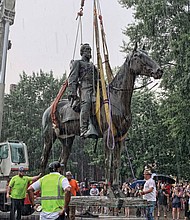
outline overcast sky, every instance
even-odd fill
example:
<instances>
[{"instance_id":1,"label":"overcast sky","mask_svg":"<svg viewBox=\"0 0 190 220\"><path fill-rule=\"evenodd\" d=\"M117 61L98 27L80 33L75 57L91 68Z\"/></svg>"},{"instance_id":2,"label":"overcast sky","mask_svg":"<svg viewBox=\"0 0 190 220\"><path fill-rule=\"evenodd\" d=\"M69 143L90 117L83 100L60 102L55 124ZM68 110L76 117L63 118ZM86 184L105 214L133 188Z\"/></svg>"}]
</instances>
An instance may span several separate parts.
<instances>
[{"instance_id":1,"label":"overcast sky","mask_svg":"<svg viewBox=\"0 0 190 220\"><path fill-rule=\"evenodd\" d=\"M12 42L12 48L8 51L6 76L5 80L7 93L9 90L9 85L19 81L19 76L24 70L28 75L33 72L37 72L41 69L45 72L53 71L55 77L60 77L65 71L69 72L69 63L73 56L74 46L78 21L76 21L76 15L80 8L80 0L16 0L16 14L14 23L10 28L9 38ZM112 67L119 66L124 62L124 54L120 52L120 48L123 38L126 42L126 37L122 34L122 30L130 23L132 22L132 15L131 11L121 7L117 0L99 0L101 8L106 36L110 57L110 62ZM83 24L83 43L88 42L93 46L93 36L92 32L93 24L93 8L92 6L93 0L85 0L84 13L82 18ZM75 59L80 58L79 51L77 48ZM78 45L80 45L80 37L79 39Z\"/></svg>"}]
</instances>

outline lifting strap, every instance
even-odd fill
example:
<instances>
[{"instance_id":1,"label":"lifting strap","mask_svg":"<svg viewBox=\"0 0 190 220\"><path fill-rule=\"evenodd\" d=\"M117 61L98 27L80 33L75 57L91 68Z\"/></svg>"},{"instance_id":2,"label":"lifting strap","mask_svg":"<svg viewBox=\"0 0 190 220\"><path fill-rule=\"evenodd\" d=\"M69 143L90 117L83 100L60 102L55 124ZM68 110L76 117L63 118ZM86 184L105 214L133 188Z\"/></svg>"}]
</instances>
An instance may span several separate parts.
<instances>
[{"instance_id":1,"label":"lifting strap","mask_svg":"<svg viewBox=\"0 0 190 220\"><path fill-rule=\"evenodd\" d=\"M103 18L101 12L99 1L98 2L98 11L99 17L98 15L100 26L101 36L102 40L103 50L104 58L105 66L106 74L108 82L109 84L113 79L113 75L111 67L109 61L109 56L108 49L106 41L105 33L103 23Z\"/></svg>"},{"instance_id":2,"label":"lifting strap","mask_svg":"<svg viewBox=\"0 0 190 220\"><path fill-rule=\"evenodd\" d=\"M105 112L106 120L111 129L112 134L113 136L116 132L116 130L111 120L111 115L109 109L109 102L106 90L106 84L104 76L104 72L101 55L100 52L100 47L99 32L97 14L96 4L95 0L94 1L94 23L95 35L97 54L97 59L98 67L100 75L100 79L102 91L103 100L104 108ZM96 98L96 115L99 126L101 129L100 112L100 96L97 95ZM100 94L100 86L98 81L97 90L97 94Z\"/></svg>"},{"instance_id":3,"label":"lifting strap","mask_svg":"<svg viewBox=\"0 0 190 220\"><path fill-rule=\"evenodd\" d=\"M100 24L101 37L102 39L103 51L105 62L105 69L108 82L108 84L112 81L114 77L113 74L109 61L109 54L107 45L106 40L104 28L103 23L103 18L101 12L99 1L100 0L97 0L98 4L98 12L99 16L98 16ZM116 135L116 130L110 118L110 125L113 127L111 128L112 136L115 135ZM127 134L126 132L123 136L119 137L118 136L115 140L120 142L124 140L127 136ZM110 116L111 118L111 103L109 106ZM109 101L109 90L108 92L108 103ZM99 104L97 104L97 108L99 109ZM108 139L107 141L107 146L108 144ZM115 138L113 137L112 137L113 139Z\"/></svg>"},{"instance_id":4,"label":"lifting strap","mask_svg":"<svg viewBox=\"0 0 190 220\"><path fill-rule=\"evenodd\" d=\"M59 124L55 113L56 113L57 107L59 101L63 95L68 85L68 78L63 84L60 90L59 91L58 95L56 97L51 106L51 116L52 122L55 127L55 128L59 128Z\"/></svg>"}]
</instances>

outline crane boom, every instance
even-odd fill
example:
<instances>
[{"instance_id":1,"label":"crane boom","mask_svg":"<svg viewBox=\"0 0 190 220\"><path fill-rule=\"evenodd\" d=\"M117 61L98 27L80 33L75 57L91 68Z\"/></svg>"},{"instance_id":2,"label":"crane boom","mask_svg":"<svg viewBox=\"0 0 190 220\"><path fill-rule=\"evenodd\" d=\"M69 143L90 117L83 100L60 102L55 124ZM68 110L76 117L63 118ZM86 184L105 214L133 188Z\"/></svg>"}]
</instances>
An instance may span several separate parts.
<instances>
[{"instance_id":1,"label":"crane boom","mask_svg":"<svg viewBox=\"0 0 190 220\"><path fill-rule=\"evenodd\" d=\"M15 0L0 0L0 141L1 139L2 122L3 116L4 99L5 85L5 78L6 66L7 54L8 46L9 40L8 42L9 32L9 27L14 23L15 11Z\"/></svg>"}]
</instances>

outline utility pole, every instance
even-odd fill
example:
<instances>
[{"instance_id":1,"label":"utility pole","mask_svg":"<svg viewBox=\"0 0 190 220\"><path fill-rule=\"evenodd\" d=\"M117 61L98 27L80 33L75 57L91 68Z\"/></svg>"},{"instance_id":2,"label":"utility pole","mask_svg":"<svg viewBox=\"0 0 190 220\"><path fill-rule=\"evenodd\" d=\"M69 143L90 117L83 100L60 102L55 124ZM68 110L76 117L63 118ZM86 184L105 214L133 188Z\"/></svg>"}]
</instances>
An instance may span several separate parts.
<instances>
[{"instance_id":1,"label":"utility pole","mask_svg":"<svg viewBox=\"0 0 190 220\"><path fill-rule=\"evenodd\" d=\"M9 27L14 23L15 11L15 1L17 0L0 0L0 142L1 140L2 123L3 115L4 100L5 86L5 81L6 65L7 55L7 51L10 47L10 43L8 39L9 35Z\"/></svg>"}]
</instances>

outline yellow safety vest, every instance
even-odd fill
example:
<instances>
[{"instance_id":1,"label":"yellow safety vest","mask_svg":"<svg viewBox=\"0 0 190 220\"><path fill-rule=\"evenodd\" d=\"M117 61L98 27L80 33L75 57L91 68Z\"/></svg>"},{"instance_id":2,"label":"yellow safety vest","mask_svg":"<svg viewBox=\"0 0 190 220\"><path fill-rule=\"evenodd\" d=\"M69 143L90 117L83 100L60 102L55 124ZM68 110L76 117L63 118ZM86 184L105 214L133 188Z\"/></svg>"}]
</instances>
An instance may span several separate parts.
<instances>
[{"instance_id":1,"label":"yellow safety vest","mask_svg":"<svg viewBox=\"0 0 190 220\"><path fill-rule=\"evenodd\" d=\"M41 201L42 209L45 212L51 212L49 213L60 211L64 205L64 193L62 187L62 181L65 177L56 173L51 173L47 175L40 179L41 191L42 203Z\"/></svg>"}]
</instances>

